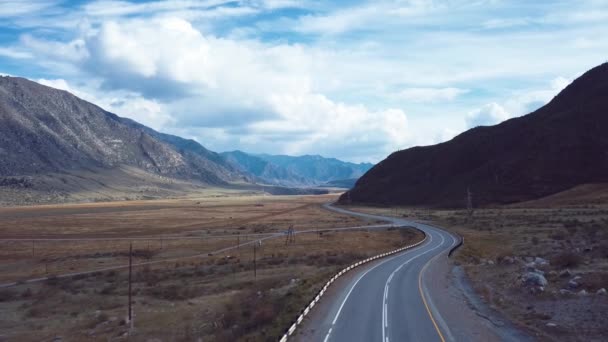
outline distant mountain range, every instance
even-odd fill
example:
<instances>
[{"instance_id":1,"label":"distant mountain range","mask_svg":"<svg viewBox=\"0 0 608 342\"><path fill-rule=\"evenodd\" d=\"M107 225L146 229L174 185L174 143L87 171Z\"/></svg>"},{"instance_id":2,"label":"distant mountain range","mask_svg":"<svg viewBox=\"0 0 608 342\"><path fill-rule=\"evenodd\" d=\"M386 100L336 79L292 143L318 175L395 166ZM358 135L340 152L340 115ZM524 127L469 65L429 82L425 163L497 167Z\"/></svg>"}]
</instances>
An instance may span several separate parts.
<instances>
[{"instance_id":1,"label":"distant mountain range","mask_svg":"<svg viewBox=\"0 0 608 342\"><path fill-rule=\"evenodd\" d=\"M51 88L23 78L5 76L0 79L0 204L52 203L77 200L84 201L123 198L133 199L175 196L194 190L200 190L208 187L260 191L282 194L311 193L320 191L301 189L343 177L358 177L372 165L346 163L317 156L296 157L251 155L239 151L221 154L210 151L196 141L158 132L132 120L118 116L62 90Z\"/></svg>"},{"instance_id":2,"label":"distant mountain range","mask_svg":"<svg viewBox=\"0 0 608 342\"><path fill-rule=\"evenodd\" d=\"M608 182L608 64L603 64L587 72L567 87L548 104L534 112L525 116L508 120L495 126L474 128L461 134L448 142L432 146L416 147L394 153L374 167L357 181L355 188L343 195L340 201L363 203L463 207L469 190L474 205L511 203L539 198L560 192L582 184Z\"/></svg>"},{"instance_id":3,"label":"distant mountain range","mask_svg":"<svg viewBox=\"0 0 608 342\"><path fill-rule=\"evenodd\" d=\"M346 181L350 179L357 179L371 168L374 164L364 163L357 164L338 160L334 158L326 158L316 155L293 156L281 155L255 154L250 154L238 151L220 153L222 157L235 168L245 173L253 175L263 182L270 184L275 184L289 186L313 186L324 185L329 182L342 181Z\"/></svg>"}]
</instances>

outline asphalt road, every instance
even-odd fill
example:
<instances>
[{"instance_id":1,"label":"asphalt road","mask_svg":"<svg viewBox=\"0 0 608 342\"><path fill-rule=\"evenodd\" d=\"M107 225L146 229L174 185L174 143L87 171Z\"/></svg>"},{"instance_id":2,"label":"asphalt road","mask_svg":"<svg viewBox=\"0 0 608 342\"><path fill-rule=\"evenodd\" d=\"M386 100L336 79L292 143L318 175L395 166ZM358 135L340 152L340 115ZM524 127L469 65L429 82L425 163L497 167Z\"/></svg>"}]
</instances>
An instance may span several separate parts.
<instances>
[{"instance_id":1,"label":"asphalt road","mask_svg":"<svg viewBox=\"0 0 608 342\"><path fill-rule=\"evenodd\" d=\"M428 265L440 256L446 254L459 240L449 233L431 226L407 220L359 213L326 205L327 209L359 217L389 221L395 224L412 226L424 231L427 235L426 241L419 246L381 261L352 279L344 290L334 298L327 315L316 329L314 340L327 342L331 341L366 342L383 341L449 341L454 340L445 321L437 311L432 299L429 295L428 285L425 281L425 272Z\"/></svg>"}]
</instances>

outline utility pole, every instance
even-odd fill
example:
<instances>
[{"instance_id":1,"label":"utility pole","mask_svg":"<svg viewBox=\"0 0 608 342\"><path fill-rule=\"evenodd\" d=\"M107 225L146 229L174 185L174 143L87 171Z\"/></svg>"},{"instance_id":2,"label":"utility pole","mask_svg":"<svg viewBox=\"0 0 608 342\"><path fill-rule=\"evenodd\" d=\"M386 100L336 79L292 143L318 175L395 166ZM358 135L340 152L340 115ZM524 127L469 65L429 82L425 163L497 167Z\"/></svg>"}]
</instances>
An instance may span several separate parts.
<instances>
[{"instance_id":1,"label":"utility pole","mask_svg":"<svg viewBox=\"0 0 608 342\"><path fill-rule=\"evenodd\" d=\"M132 316L132 242L130 243L129 256L129 274L128 279L129 283L128 288L128 321L131 326L131 328L133 327Z\"/></svg>"},{"instance_id":2,"label":"utility pole","mask_svg":"<svg viewBox=\"0 0 608 342\"><path fill-rule=\"evenodd\" d=\"M254 275L254 281L257 277L256 260L256 250L258 241L255 241L253 245L254 245L254 257L253 261Z\"/></svg>"},{"instance_id":3,"label":"utility pole","mask_svg":"<svg viewBox=\"0 0 608 342\"><path fill-rule=\"evenodd\" d=\"M474 209L473 206L472 194L469 187L467 187L467 195L466 199L467 203L467 208L468 216L469 218L473 216Z\"/></svg>"},{"instance_id":4,"label":"utility pole","mask_svg":"<svg viewBox=\"0 0 608 342\"><path fill-rule=\"evenodd\" d=\"M295 230L293 225L292 225L288 228L287 233L286 240L286 244L295 243Z\"/></svg>"}]
</instances>

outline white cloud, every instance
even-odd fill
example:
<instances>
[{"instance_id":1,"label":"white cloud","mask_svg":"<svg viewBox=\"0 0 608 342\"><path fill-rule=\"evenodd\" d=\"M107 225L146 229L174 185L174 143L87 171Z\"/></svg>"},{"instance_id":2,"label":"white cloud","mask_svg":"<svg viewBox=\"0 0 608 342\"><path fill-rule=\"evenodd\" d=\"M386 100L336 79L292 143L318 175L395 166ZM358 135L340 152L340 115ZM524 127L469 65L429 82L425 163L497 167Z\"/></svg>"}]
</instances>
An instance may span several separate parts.
<instances>
[{"instance_id":1,"label":"white cloud","mask_svg":"<svg viewBox=\"0 0 608 342\"><path fill-rule=\"evenodd\" d=\"M398 94L398 96L406 100L414 102L425 102L448 101L454 100L456 98L461 95L468 93L470 91L467 89L463 89L451 87L445 88L409 88L405 89Z\"/></svg>"},{"instance_id":2,"label":"white cloud","mask_svg":"<svg viewBox=\"0 0 608 342\"><path fill-rule=\"evenodd\" d=\"M38 83L54 88L67 91L84 100L99 106L105 110L112 112L124 117L130 118L138 122L157 130L173 122L171 115L161 104L156 101L146 99L136 93L121 91L101 91L96 88L91 88L92 84L75 87L71 86L65 79L37 79Z\"/></svg>"},{"instance_id":3,"label":"white cloud","mask_svg":"<svg viewBox=\"0 0 608 342\"><path fill-rule=\"evenodd\" d=\"M41 52L46 46L51 50L49 56L53 57L75 49L75 60L88 73L101 81L98 87L87 92L77 92L63 80L43 81L47 84L71 91L84 98L98 103L104 108L135 119L156 128L163 127L172 131L188 126L191 131L213 129L213 134L242 148L250 150L252 146L263 146L279 153L323 153L361 160L372 158L378 160L398 147L405 147L409 138L406 114L400 109L371 110L367 106L334 101L314 87L317 82L312 77L324 58L324 53L295 44L279 44L269 45L253 40L236 41L203 35L187 21L177 18L158 18L150 20L110 21L63 46L27 38L27 42ZM122 96L131 95L124 101L112 101L111 96L101 92L105 89L122 89ZM208 147L221 149L225 147L212 141L202 141ZM169 109L172 120L167 120L159 111ZM172 89L176 90L175 96L166 96ZM160 97L161 102L145 100Z\"/></svg>"},{"instance_id":4,"label":"white cloud","mask_svg":"<svg viewBox=\"0 0 608 342\"><path fill-rule=\"evenodd\" d=\"M3 47L0 46L0 56L3 56L15 59L27 59L32 58L32 54L26 51L17 48Z\"/></svg>"},{"instance_id":5,"label":"white cloud","mask_svg":"<svg viewBox=\"0 0 608 342\"><path fill-rule=\"evenodd\" d=\"M59 3L55 0L3 0L0 4L0 17L14 17L34 12L39 11L49 8Z\"/></svg>"},{"instance_id":6,"label":"white cloud","mask_svg":"<svg viewBox=\"0 0 608 342\"><path fill-rule=\"evenodd\" d=\"M510 118L511 114L506 111L503 107L496 103L490 103L478 109L467 114L466 119L466 124L468 128L471 128L479 126L487 126L496 124L506 120Z\"/></svg>"},{"instance_id":7,"label":"white cloud","mask_svg":"<svg viewBox=\"0 0 608 342\"><path fill-rule=\"evenodd\" d=\"M556 95L572 82L572 80L561 76L559 76L548 82L547 86L541 89L524 89L516 91L513 96L504 102L504 105L507 110L515 116L519 116L531 113L532 112L543 106L553 99Z\"/></svg>"}]
</instances>

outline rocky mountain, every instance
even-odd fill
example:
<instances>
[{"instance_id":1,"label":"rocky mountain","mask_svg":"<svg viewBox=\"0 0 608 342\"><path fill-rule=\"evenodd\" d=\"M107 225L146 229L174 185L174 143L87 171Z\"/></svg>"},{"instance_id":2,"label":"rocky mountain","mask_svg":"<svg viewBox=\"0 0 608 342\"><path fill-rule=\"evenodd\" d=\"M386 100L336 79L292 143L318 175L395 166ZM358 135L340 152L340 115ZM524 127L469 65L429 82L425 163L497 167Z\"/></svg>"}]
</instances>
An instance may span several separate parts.
<instances>
[{"instance_id":1,"label":"rocky mountain","mask_svg":"<svg viewBox=\"0 0 608 342\"><path fill-rule=\"evenodd\" d=\"M567 87L546 105L532 113L518 118L514 118L494 126L474 128L461 134L450 141L433 146L417 147L393 153L358 180L356 187L341 197L341 202L362 202L366 203L463 207L469 189L474 205L501 204L530 200L557 193L581 184L608 182L608 64L603 64L587 72Z\"/></svg>"},{"instance_id":2,"label":"rocky mountain","mask_svg":"<svg viewBox=\"0 0 608 342\"><path fill-rule=\"evenodd\" d=\"M262 183L289 186L310 186L315 184L314 181L298 175L284 168L274 164L257 156L245 153L246 152L238 151L225 152L221 153L222 158L227 162L242 172L255 176L255 180Z\"/></svg>"},{"instance_id":3,"label":"rocky mountain","mask_svg":"<svg viewBox=\"0 0 608 342\"><path fill-rule=\"evenodd\" d=\"M356 164L342 161L332 158L326 158L316 155L293 156L260 154L255 155L246 153L239 151L221 153L224 159L240 170L253 174L268 183L295 186L302 186L321 185L331 181L349 179L356 179L362 175L373 166L367 163Z\"/></svg>"},{"instance_id":4,"label":"rocky mountain","mask_svg":"<svg viewBox=\"0 0 608 342\"><path fill-rule=\"evenodd\" d=\"M160 176L169 179L194 181L200 184L223 185L233 182L246 181L251 178L224 161L218 154L206 149L195 141L160 133L133 121L108 112L65 91L44 86L26 79L13 77L0 77L0 174L0 188L23 186L31 187L39 183L35 176L47 176L51 174L75 174L83 172L101 173L123 167L122 175L136 175L139 182L150 178L143 174Z\"/></svg>"}]
</instances>

